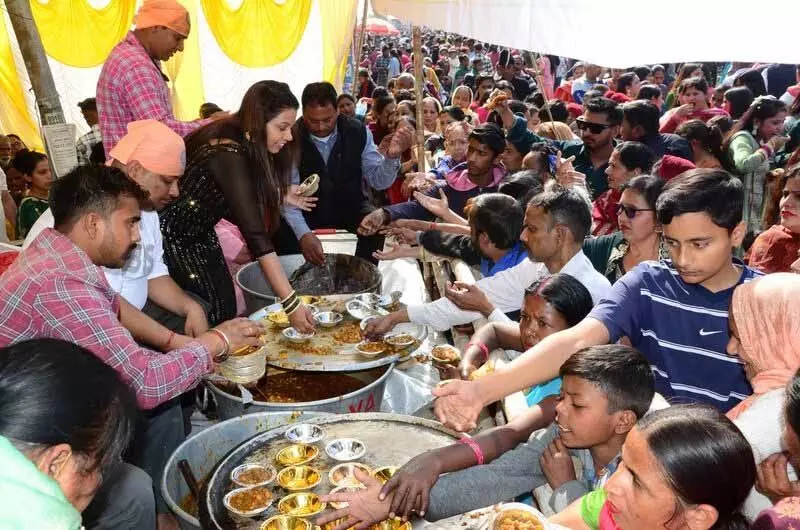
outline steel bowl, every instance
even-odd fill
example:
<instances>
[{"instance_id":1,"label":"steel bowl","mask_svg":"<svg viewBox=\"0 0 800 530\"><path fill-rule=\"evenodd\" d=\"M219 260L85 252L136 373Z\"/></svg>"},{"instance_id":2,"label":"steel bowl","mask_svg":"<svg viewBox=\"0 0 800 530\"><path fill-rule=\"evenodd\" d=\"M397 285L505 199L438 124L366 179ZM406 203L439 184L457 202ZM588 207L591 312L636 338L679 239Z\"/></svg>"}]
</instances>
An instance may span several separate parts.
<instances>
[{"instance_id":1,"label":"steel bowl","mask_svg":"<svg viewBox=\"0 0 800 530\"><path fill-rule=\"evenodd\" d=\"M373 471L373 477L383 484L387 482L396 474L400 467L394 466L386 466L378 468Z\"/></svg>"},{"instance_id":2,"label":"steel bowl","mask_svg":"<svg viewBox=\"0 0 800 530\"><path fill-rule=\"evenodd\" d=\"M325 328L331 328L336 326L342 322L344 318L342 314L334 311L327 311L323 312L320 312L315 315L315 319L319 325Z\"/></svg>"},{"instance_id":3,"label":"steel bowl","mask_svg":"<svg viewBox=\"0 0 800 530\"><path fill-rule=\"evenodd\" d=\"M376 357L385 353L388 349L388 345L382 341L372 341L366 340L359 343L355 346L356 351L361 355L365 357L372 358ZM380 345L382 349L375 351L370 351L366 348L370 347L367 345Z\"/></svg>"},{"instance_id":4,"label":"steel bowl","mask_svg":"<svg viewBox=\"0 0 800 530\"><path fill-rule=\"evenodd\" d=\"M359 440L351 438L343 438L330 441L325 448L326 454L331 458L338 461L345 462L356 460L362 457L366 452L365 444Z\"/></svg>"},{"instance_id":5,"label":"steel bowl","mask_svg":"<svg viewBox=\"0 0 800 530\"><path fill-rule=\"evenodd\" d=\"M365 293L355 296L353 299L357 300L363 303L371 306L378 305L381 301L381 296L377 294L373 293Z\"/></svg>"},{"instance_id":6,"label":"steel bowl","mask_svg":"<svg viewBox=\"0 0 800 530\"><path fill-rule=\"evenodd\" d=\"M292 327L284 329L282 333L285 338L291 342L296 343L302 343L307 341L314 337L315 333L314 332L306 334L301 333Z\"/></svg>"},{"instance_id":7,"label":"steel bowl","mask_svg":"<svg viewBox=\"0 0 800 530\"><path fill-rule=\"evenodd\" d=\"M323 503L318 495L310 492L304 492L300 493L294 493L286 496L278 502L278 509L282 514L300 517L308 517L316 515L322 512L326 507L326 503Z\"/></svg>"},{"instance_id":8,"label":"steel bowl","mask_svg":"<svg viewBox=\"0 0 800 530\"><path fill-rule=\"evenodd\" d=\"M264 512L273 504L274 497L268 487L260 486L253 488L238 488L231 491L224 496L223 503L230 512L243 517L254 517ZM255 490L266 490L269 494L269 498L266 503L251 510L245 511L240 510L234 507L233 503L235 502L234 497L241 495L253 494Z\"/></svg>"},{"instance_id":9,"label":"steel bowl","mask_svg":"<svg viewBox=\"0 0 800 530\"><path fill-rule=\"evenodd\" d=\"M361 484L350 484L337 487L331 490L329 496L337 493L354 493L366 489L366 487ZM349 503L344 501L340 502L330 501L329 503L333 508L338 509L343 509L348 507Z\"/></svg>"},{"instance_id":10,"label":"steel bowl","mask_svg":"<svg viewBox=\"0 0 800 530\"><path fill-rule=\"evenodd\" d=\"M271 466L260 464L245 464L234 468L230 475L232 482L241 487L246 488L261 486L269 484L274 481L277 471ZM261 475L257 477L253 477L253 475Z\"/></svg>"},{"instance_id":11,"label":"steel bowl","mask_svg":"<svg viewBox=\"0 0 800 530\"><path fill-rule=\"evenodd\" d=\"M388 335L384 336L384 341L396 350L401 350L409 347L414 344L416 339L408 333L397 333Z\"/></svg>"},{"instance_id":12,"label":"steel bowl","mask_svg":"<svg viewBox=\"0 0 800 530\"><path fill-rule=\"evenodd\" d=\"M460 351L452 345L446 344L441 344L433 347L431 351L431 357L436 361L445 364L456 364L460 362L462 357ZM447 357L448 353L452 358Z\"/></svg>"},{"instance_id":13,"label":"steel bowl","mask_svg":"<svg viewBox=\"0 0 800 530\"><path fill-rule=\"evenodd\" d=\"M331 484L337 487L351 486L356 485L362 485L360 481L355 477L354 472L355 468L359 468L367 474L372 475L372 469L364 464L353 462L351 462L335 465L329 472L328 476Z\"/></svg>"},{"instance_id":14,"label":"steel bowl","mask_svg":"<svg viewBox=\"0 0 800 530\"><path fill-rule=\"evenodd\" d=\"M277 481L280 486L290 491L299 491L311 489L318 485L321 481L321 475L319 471L307 465L296 466L288 467L279 472L277 476Z\"/></svg>"},{"instance_id":15,"label":"steel bowl","mask_svg":"<svg viewBox=\"0 0 800 530\"><path fill-rule=\"evenodd\" d=\"M290 442L296 444L310 444L315 443L323 439L326 435L326 431L320 426L312 424L297 424L288 429L285 433L285 438Z\"/></svg>"},{"instance_id":16,"label":"steel bowl","mask_svg":"<svg viewBox=\"0 0 800 530\"><path fill-rule=\"evenodd\" d=\"M311 461L319 455L319 448L313 445L299 444L294 444L284 448L278 452L275 458L276 462L283 466L297 466Z\"/></svg>"},{"instance_id":17,"label":"steel bowl","mask_svg":"<svg viewBox=\"0 0 800 530\"><path fill-rule=\"evenodd\" d=\"M282 515L277 515L268 519L260 525L260 530L313 530L314 527L311 522L296 516Z\"/></svg>"}]
</instances>

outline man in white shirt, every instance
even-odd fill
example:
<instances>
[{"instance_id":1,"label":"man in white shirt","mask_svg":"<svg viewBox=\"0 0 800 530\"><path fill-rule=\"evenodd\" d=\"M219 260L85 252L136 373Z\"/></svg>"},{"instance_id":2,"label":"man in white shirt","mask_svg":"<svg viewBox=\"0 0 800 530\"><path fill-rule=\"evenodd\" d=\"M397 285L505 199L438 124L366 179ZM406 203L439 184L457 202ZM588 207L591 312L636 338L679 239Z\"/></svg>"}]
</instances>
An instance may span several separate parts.
<instances>
[{"instance_id":1,"label":"man in white shirt","mask_svg":"<svg viewBox=\"0 0 800 530\"><path fill-rule=\"evenodd\" d=\"M370 322L364 332L368 335L385 333L401 322L412 322L431 326L440 331L485 317L492 321L509 321L505 313L518 311L522 305L525 289L537 280L559 272L573 276L588 289L595 305L610 292L611 286L608 280L595 269L582 250L582 244L591 227L591 213L585 199L578 191L557 187L533 197L527 206L521 239L527 248L529 258L516 266L470 285L457 282L446 289L445 298L423 305L411 305L404 309Z\"/></svg>"},{"instance_id":2,"label":"man in white shirt","mask_svg":"<svg viewBox=\"0 0 800 530\"><path fill-rule=\"evenodd\" d=\"M157 120L143 120L128 124L128 133L111 151L109 164L118 168L150 194L150 207L141 211L140 232L141 241L124 267L120 269L104 268L106 278L113 289L121 294L124 300L156 321L178 334L196 337L208 330L206 314L201 304L181 289L171 278L163 259L163 246L159 220L157 212L178 197L178 180L185 168L185 148L182 138ZM23 244L24 250L44 228L53 226L53 213L48 209L40 217L29 232ZM142 325L145 329L155 323L143 318ZM163 349L164 344L153 344L145 342L157 349ZM138 341L142 337L131 329Z\"/></svg>"}]
</instances>

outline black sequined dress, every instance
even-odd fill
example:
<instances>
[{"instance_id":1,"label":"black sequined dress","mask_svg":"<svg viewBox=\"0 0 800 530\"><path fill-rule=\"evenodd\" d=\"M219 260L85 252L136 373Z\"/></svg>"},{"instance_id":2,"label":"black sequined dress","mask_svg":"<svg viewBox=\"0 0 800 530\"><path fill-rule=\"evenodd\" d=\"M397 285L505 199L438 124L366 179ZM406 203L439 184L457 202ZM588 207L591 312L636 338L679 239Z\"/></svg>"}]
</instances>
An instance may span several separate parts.
<instances>
[{"instance_id":1,"label":"black sequined dress","mask_svg":"<svg viewBox=\"0 0 800 530\"><path fill-rule=\"evenodd\" d=\"M184 177L180 181L180 194L178 199L159 213L164 245L164 259L172 277L184 290L194 293L209 303L211 307L208 317L209 323L213 325L236 317L236 303L233 279L228 270L214 227L224 217L240 229L251 254L255 260L274 251L266 225L263 207L258 201L254 182L248 164L244 148L237 144L205 145L190 157Z\"/></svg>"}]
</instances>

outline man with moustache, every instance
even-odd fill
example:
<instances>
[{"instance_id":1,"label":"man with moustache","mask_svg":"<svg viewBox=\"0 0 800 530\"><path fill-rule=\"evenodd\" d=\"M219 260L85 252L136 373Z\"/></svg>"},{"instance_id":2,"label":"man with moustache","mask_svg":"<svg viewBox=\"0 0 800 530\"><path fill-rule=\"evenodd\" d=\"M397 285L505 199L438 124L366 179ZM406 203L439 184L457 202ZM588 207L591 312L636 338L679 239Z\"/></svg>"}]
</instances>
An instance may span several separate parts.
<instances>
[{"instance_id":1,"label":"man with moustache","mask_svg":"<svg viewBox=\"0 0 800 530\"><path fill-rule=\"evenodd\" d=\"M242 331L257 333L257 327L237 321L226 322L210 333L202 306L180 289L169 276L162 258L162 242L157 212L178 196L178 179L184 172L185 154L182 138L159 121L145 120L128 124L128 132L110 153L109 167L83 166L54 183L49 209L43 214L25 244L25 249L0 283L3 300L21 301L0 311L0 345L35 337L58 337L86 347L120 372L136 392L143 414L131 456L132 462L139 466L158 484L168 457L185 438L184 421L178 396L190 389L212 368L212 356L241 344ZM85 515L88 528L129 528L119 523L113 505L119 490L103 488ZM146 512L155 494L159 525L166 528L172 518L158 488L143 487L140 479L134 489L140 512ZM172 314L172 318L159 318L159 312ZM140 518L137 528L150 528ZM114 197L100 202L102 195ZM146 313L164 322L163 326Z\"/></svg>"},{"instance_id":2,"label":"man with moustache","mask_svg":"<svg viewBox=\"0 0 800 530\"><path fill-rule=\"evenodd\" d=\"M143 120L128 124L128 132L109 154L111 165L119 169L142 188L149 195L142 208L140 226L141 241L128 262L121 268L104 268L105 275L110 285L125 301L177 334L195 337L208 329L206 313L202 305L180 288L170 276L163 259L163 245L157 211L162 209L178 196L178 180L185 170L185 148L182 138L162 123L154 120ZM27 248L45 228L53 228L53 212L48 209L40 217L30 230L23 244L23 249ZM143 343L159 348L163 345L163 334L151 338L143 338ZM137 338L140 334L137 329L129 329Z\"/></svg>"}]
</instances>

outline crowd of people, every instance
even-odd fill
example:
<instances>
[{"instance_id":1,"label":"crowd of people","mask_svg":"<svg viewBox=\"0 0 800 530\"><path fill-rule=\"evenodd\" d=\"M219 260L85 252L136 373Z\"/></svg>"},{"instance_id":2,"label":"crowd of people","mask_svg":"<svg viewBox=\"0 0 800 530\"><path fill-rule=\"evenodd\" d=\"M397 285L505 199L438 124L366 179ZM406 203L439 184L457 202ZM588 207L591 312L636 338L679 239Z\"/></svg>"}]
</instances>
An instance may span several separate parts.
<instances>
[{"instance_id":1,"label":"crowd of people","mask_svg":"<svg viewBox=\"0 0 800 530\"><path fill-rule=\"evenodd\" d=\"M319 523L343 519L337 528L363 527L393 516L442 518L524 496L555 522L570 528L779 529L799 524L800 487L794 465L800 465L800 311L800 200L800 68L793 65L692 63L616 69L491 45L455 35L426 32L421 73L415 71L409 38L368 37L352 96L324 82L310 83L297 98L285 83L263 80L250 87L233 113L206 102L194 122L175 119L160 62L180 51L191 29L187 11L175 0L146 0L135 17L133 30L112 51L102 69L95 96L79 104L90 131L76 141L77 168L54 180L47 155L28 149L16 135L0 136L0 195L7 239L25 242L0 279L0 526L75 529L176 528L158 487L168 456L188 436L191 390L234 350L259 344L260 326L240 317L245 309L232 277L241 265L255 260L296 330L311 331L316 323L281 269L278 254L300 254L314 266L326 263L317 229L342 229L358 235L356 255L369 260L460 258L481 273L476 284L453 282L435 302L410 306L368 323L365 335L382 335L404 321L444 330L486 318L489 323L475 330L458 366L441 371L454 382L434 389L436 417L459 432L472 430L483 407L522 390L529 408L503 425L412 459L384 486L362 475L366 490L329 497L350 506L324 515ZM514 361L496 369L489 352L502 349ZM306 198L300 185L316 173L317 192ZM424 150L412 144L418 129L425 135ZM417 93L422 92L421 122L417 122Z\"/></svg>"}]
</instances>

